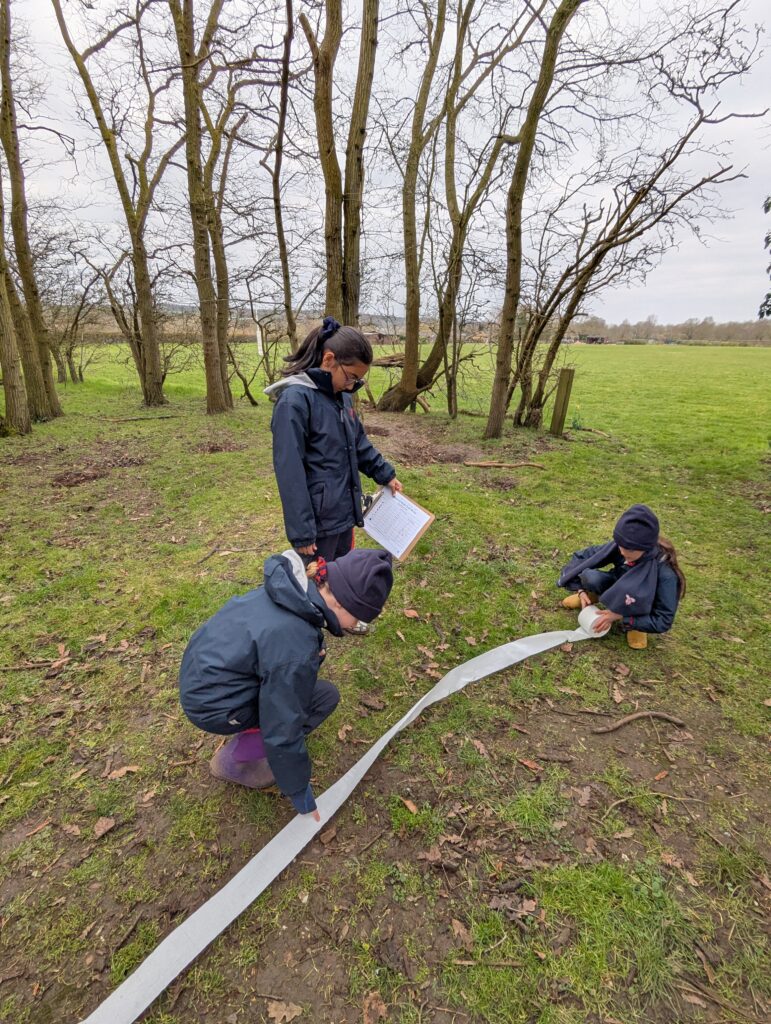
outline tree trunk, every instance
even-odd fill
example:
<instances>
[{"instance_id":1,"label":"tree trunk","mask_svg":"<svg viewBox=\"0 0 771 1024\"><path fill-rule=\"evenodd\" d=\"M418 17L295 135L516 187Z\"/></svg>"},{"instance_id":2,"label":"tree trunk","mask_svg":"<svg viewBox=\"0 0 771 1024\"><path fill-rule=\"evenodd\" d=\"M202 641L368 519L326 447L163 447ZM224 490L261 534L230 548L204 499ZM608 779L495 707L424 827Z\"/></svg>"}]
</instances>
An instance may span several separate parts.
<instances>
[{"instance_id":1,"label":"tree trunk","mask_svg":"<svg viewBox=\"0 0 771 1024\"><path fill-rule=\"evenodd\" d=\"M57 384L66 384L67 380L67 365L62 355L60 346L52 345L52 353L57 369Z\"/></svg>"},{"instance_id":2,"label":"tree trunk","mask_svg":"<svg viewBox=\"0 0 771 1024\"><path fill-rule=\"evenodd\" d=\"M176 0L169 0L175 28L181 67L185 116L185 136L189 205L192 228L195 278L199 301L207 396L207 414L221 413L232 407L232 398L229 403L222 380L227 380L227 368L221 365L220 348L217 329L218 314L217 301L212 274L210 244L209 202L206 195L201 154L201 131L199 71L202 61L195 48L193 0L183 0L183 6ZM218 0L211 11L222 5Z\"/></svg>"},{"instance_id":3,"label":"tree trunk","mask_svg":"<svg viewBox=\"0 0 771 1024\"><path fill-rule=\"evenodd\" d=\"M506 279L495 371L488 418L484 434L485 438L500 438L506 412L506 404L512 368L512 358L515 323L520 301L522 265L522 228L523 204L539 121L551 89L561 40L566 28L583 0L561 0L547 30L539 75L520 134L520 145L507 197L506 222L507 254Z\"/></svg>"},{"instance_id":4,"label":"tree trunk","mask_svg":"<svg viewBox=\"0 0 771 1024\"><path fill-rule=\"evenodd\" d=\"M4 431L16 434L28 434L31 429L31 421L14 328L4 280L0 276L0 369L2 373L5 402L5 414L3 422Z\"/></svg>"},{"instance_id":5,"label":"tree trunk","mask_svg":"<svg viewBox=\"0 0 771 1024\"><path fill-rule=\"evenodd\" d=\"M382 396L377 408L384 411L404 411L418 393L417 382L420 359L420 269L416 201L421 156L439 124L436 119L425 128L424 121L429 97L443 41L446 11L446 0L439 0L427 61L421 79L412 120L410 145L405 162L404 180L402 188L402 215L405 280L405 343L404 364L400 380Z\"/></svg>"},{"instance_id":6,"label":"tree trunk","mask_svg":"<svg viewBox=\"0 0 771 1024\"><path fill-rule=\"evenodd\" d=\"M0 135L6 159L11 192L11 224L18 268L34 345L30 348L26 337L24 341L24 364L29 368L32 399L31 415L36 419L49 419L63 414L54 382L47 329L43 316L29 242L24 171L19 149L14 96L10 64L11 44L11 16L9 0L0 0L0 78L2 82L2 105L0 111ZM42 377L44 399L38 384ZM6 294L5 305L7 309L10 301Z\"/></svg>"},{"instance_id":7,"label":"tree trunk","mask_svg":"<svg viewBox=\"0 0 771 1024\"><path fill-rule=\"evenodd\" d=\"M342 212L343 197L341 172L336 151L332 107L334 67L342 35L342 11L341 0L325 0L326 22L324 40L319 44L305 15L301 14L299 19L311 49L314 71L314 108L319 155L325 186L325 222L326 284L325 313L343 321L343 257Z\"/></svg>"},{"instance_id":8,"label":"tree trunk","mask_svg":"<svg viewBox=\"0 0 771 1024\"><path fill-rule=\"evenodd\" d=\"M283 220L283 209L281 193L281 176L285 130L287 114L292 42L294 37L293 14L292 0L286 0L287 27L283 42L279 110L273 167L271 174L274 215L282 278L283 297L287 334L291 352L297 348L296 322L294 317L289 259Z\"/></svg>"},{"instance_id":9,"label":"tree trunk","mask_svg":"<svg viewBox=\"0 0 771 1024\"><path fill-rule=\"evenodd\" d=\"M361 213L363 204L364 170L363 152L366 136L366 127L374 73L378 35L379 0L363 0L362 26L358 70L346 151L345 180L343 197L344 235L342 296L343 300L343 323L353 325L358 325L361 279L360 254Z\"/></svg>"},{"instance_id":10,"label":"tree trunk","mask_svg":"<svg viewBox=\"0 0 771 1024\"><path fill-rule=\"evenodd\" d=\"M0 265L8 299L24 376L30 416L33 422L40 422L52 419L40 360L40 355L24 305L20 301L15 284L5 261L5 245L2 231L0 231ZM0 209L0 222L3 215Z\"/></svg>"}]
</instances>

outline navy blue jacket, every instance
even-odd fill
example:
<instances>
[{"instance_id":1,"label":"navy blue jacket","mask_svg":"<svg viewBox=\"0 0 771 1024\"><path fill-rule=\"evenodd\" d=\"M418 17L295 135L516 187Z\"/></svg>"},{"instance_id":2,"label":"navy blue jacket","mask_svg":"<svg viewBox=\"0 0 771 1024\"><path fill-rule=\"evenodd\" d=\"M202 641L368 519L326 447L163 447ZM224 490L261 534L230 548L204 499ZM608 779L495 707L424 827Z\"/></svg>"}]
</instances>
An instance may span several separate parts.
<instances>
[{"instance_id":1,"label":"navy blue jacket","mask_svg":"<svg viewBox=\"0 0 771 1024\"><path fill-rule=\"evenodd\" d=\"M371 444L355 411L351 394L344 391L335 394L330 373L317 369L286 378L267 388L266 394L279 394L272 415L273 462L283 509L287 537L294 548L313 544L318 537L336 535L363 523L359 469L381 486L395 477L395 470Z\"/></svg>"},{"instance_id":2,"label":"navy blue jacket","mask_svg":"<svg viewBox=\"0 0 771 1024\"><path fill-rule=\"evenodd\" d=\"M652 606L648 614L624 616L622 620L622 627L648 633L665 633L671 629L679 603L679 581L676 573L669 563L662 558L658 562L658 577ZM606 574L615 582L629 569L617 548L604 564L611 565L612 569ZM589 559L607 545L594 545L574 553L571 565L577 560L583 561ZM571 582L570 589L577 589L578 583L577 578Z\"/></svg>"},{"instance_id":3,"label":"navy blue jacket","mask_svg":"<svg viewBox=\"0 0 771 1024\"><path fill-rule=\"evenodd\" d=\"M314 583L306 579L300 557L293 552L269 558L265 564L265 585L230 600L193 634L183 656L179 677L181 705L189 719L198 727L217 734L231 734L259 725L271 769L282 792L289 796L304 791L310 782L311 766L303 731L324 651L323 626L336 635L343 635L338 620L320 596Z\"/></svg>"}]
</instances>

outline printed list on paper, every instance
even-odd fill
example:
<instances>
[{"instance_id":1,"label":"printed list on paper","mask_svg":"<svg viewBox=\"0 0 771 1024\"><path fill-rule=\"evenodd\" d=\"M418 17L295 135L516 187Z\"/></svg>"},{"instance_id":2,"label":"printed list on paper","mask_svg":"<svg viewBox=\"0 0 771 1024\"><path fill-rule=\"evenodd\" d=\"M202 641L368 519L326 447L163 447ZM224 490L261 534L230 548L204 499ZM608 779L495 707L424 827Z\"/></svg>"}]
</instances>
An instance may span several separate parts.
<instances>
[{"instance_id":1,"label":"printed list on paper","mask_svg":"<svg viewBox=\"0 0 771 1024\"><path fill-rule=\"evenodd\" d=\"M399 493L393 495L389 489L385 488L367 513L364 520L364 530L374 540L380 544L396 558L401 559L421 530L431 521L432 516Z\"/></svg>"}]
</instances>

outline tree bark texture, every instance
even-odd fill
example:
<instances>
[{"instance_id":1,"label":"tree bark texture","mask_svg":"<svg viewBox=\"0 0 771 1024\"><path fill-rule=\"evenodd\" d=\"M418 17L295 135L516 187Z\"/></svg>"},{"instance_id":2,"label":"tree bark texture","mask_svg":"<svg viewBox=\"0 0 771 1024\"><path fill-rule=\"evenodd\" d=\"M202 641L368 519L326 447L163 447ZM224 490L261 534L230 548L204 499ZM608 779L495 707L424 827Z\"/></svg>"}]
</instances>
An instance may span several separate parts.
<instances>
[{"instance_id":1,"label":"tree bark texture","mask_svg":"<svg viewBox=\"0 0 771 1024\"><path fill-rule=\"evenodd\" d=\"M5 432L17 434L28 434L31 429L31 419L27 401L27 397L6 288L4 278L0 275L0 371L2 372L5 403L5 413L3 424Z\"/></svg>"},{"instance_id":2,"label":"tree bark texture","mask_svg":"<svg viewBox=\"0 0 771 1024\"><path fill-rule=\"evenodd\" d=\"M222 366L218 332L218 316L217 299L212 274L210 234L216 227L209 222L213 204L206 194L201 147L201 108L199 72L208 49L207 39L209 26L215 25L223 0L214 1L199 53L195 45L193 0L168 0L174 23L181 66L185 117L185 142L189 203L193 240L195 278L198 295L206 380L207 412L211 414L227 411L232 405L224 386L227 381L227 368Z\"/></svg>"},{"instance_id":3,"label":"tree bark texture","mask_svg":"<svg viewBox=\"0 0 771 1024\"><path fill-rule=\"evenodd\" d=\"M6 158L11 194L11 225L19 275L34 342L34 349L25 348L24 361L30 372L30 389L32 397L32 416L38 421L63 415L53 376L51 355L47 328L44 318L35 273L28 233L28 214L24 170L19 148L15 103L10 63L11 45L11 13L9 0L0 0L0 78L2 82L2 103L0 111L0 135ZM40 393L39 379L42 375L45 397ZM39 363L39 370L32 362Z\"/></svg>"},{"instance_id":4,"label":"tree bark texture","mask_svg":"<svg viewBox=\"0 0 771 1024\"><path fill-rule=\"evenodd\" d=\"M343 200L344 234L342 295L343 301L343 323L353 325L358 325L361 281L360 254L360 242L365 170L363 154L367 128L367 121L374 74L378 36L379 0L363 0L363 11L358 70L347 143Z\"/></svg>"},{"instance_id":5,"label":"tree bark texture","mask_svg":"<svg viewBox=\"0 0 771 1024\"><path fill-rule=\"evenodd\" d=\"M333 92L334 67L342 35L342 0L325 0L326 20L324 39L318 42L305 15L301 14L299 19L305 33L311 51L314 71L314 108L319 155L325 186L325 224L326 284L325 313L339 320L343 319L343 289L342 178L335 145L332 98Z\"/></svg>"}]
</instances>

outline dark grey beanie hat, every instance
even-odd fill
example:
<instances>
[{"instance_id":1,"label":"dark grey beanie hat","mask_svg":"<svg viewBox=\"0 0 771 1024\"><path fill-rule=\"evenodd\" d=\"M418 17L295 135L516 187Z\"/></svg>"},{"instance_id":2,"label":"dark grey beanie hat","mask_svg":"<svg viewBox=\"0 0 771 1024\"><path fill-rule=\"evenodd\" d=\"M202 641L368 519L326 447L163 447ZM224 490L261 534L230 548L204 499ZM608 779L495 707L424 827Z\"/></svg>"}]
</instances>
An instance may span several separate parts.
<instances>
[{"instance_id":1,"label":"dark grey beanie hat","mask_svg":"<svg viewBox=\"0 0 771 1024\"><path fill-rule=\"evenodd\" d=\"M653 511L647 505L638 504L632 506L622 514L615 526L613 536L616 544L632 550L650 551L658 542L660 528L658 519Z\"/></svg>"},{"instance_id":2,"label":"dark grey beanie hat","mask_svg":"<svg viewBox=\"0 0 771 1024\"><path fill-rule=\"evenodd\" d=\"M393 585L392 561L390 553L381 550L359 549L350 552L342 557L327 564L327 582L336 600L351 614L363 622L370 623L380 614Z\"/></svg>"}]
</instances>

